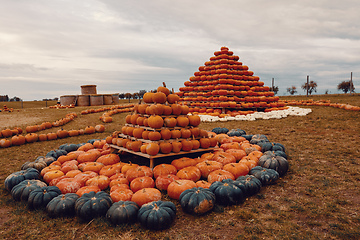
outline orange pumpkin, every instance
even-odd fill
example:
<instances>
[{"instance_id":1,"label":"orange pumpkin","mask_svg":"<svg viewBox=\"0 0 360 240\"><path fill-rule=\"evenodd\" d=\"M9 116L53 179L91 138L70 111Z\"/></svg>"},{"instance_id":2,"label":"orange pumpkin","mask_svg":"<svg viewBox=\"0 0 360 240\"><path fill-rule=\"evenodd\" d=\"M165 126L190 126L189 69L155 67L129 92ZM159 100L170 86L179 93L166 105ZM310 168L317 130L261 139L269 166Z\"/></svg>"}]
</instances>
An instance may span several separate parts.
<instances>
[{"instance_id":1,"label":"orange pumpkin","mask_svg":"<svg viewBox=\"0 0 360 240\"><path fill-rule=\"evenodd\" d=\"M102 190L104 190L109 187L110 180L109 177L102 175L101 175L88 179L85 184L86 186L93 185L97 186Z\"/></svg>"},{"instance_id":2,"label":"orange pumpkin","mask_svg":"<svg viewBox=\"0 0 360 240\"><path fill-rule=\"evenodd\" d=\"M221 181L225 179L230 179L235 180L235 178L233 174L225 170L222 169L216 170L208 174L207 181L210 183L212 183L216 181Z\"/></svg>"},{"instance_id":3,"label":"orange pumpkin","mask_svg":"<svg viewBox=\"0 0 360 240\"><path fill-rule=\"evenodd\" d=\"M146 176L151 177L153 176L153 172L151 168L146 166L139 166L137 167L131 168L126 172L125 176L129 182L130 182L135 179L135 178L140 177Z\"/></svg>"},{"instance_id":4,"label":"orange pumpkin","mask_svg":"<svg viewBox=\"0 0 360 240\"><path fill-rule=\"evenodd\" d=\"M85 193L87 193L92 192L92 191L96 193L97 192L101 191L101 190L98 186L94 185L90 185L88 186L84 186L82 187L78 190L77 190L76 194L80 197Z\"/></svg>"},{"instance_id":5,"label":"orange pumpkin","mask_svg":"<svg viewBox=\"0 0 360 240\"><path fill-rule=\"evenodd\" d=\"M181 179L179 180L175 180L168 185L167 191L168 195L170 198L178 200L182 192L188 189L190 189L196 187L196 185L194 181L185 179Z\"/></svg>"},{"instance_id":6,"label":"orange pumpkin","mask_svg":"<svg viewBox=\"0 0 360 240\"><path fill-rule=\"evenodd\" d=\"M142 176L144 177L138 177L134 179L130 182L130 188L134 193L144 188L154 188L155 186L155 182L152 177L146 176Z\"/></svg>"},{"instance_id":7,"label":"orange pumpkin","mask_svg":"<svg viewBox=\"0 0 360 240\"><path fill-rule=\"evenodd\" d=\"M223 166L220 162L208 160L206 160L197 164L196 167L200 170L201 174L202 177L206 179L208 177L209 173L214 172L212 171L218 170L223 168Z\"/></svg>"},{"instance_id":8,"label":"orange pumpkin","mask_svg":"<svg viewBox=\"0 0 360 240\"><path fill-rule=\"evenodd\" d=\"M129 201L131 200L134 193L129 189L117 189L115 190L110 192L110 196L113 202L124 201Z\"/></svg>"},{"instance_id":9,"label":"orange pumpkin","mask_svg":"<svg viewBox=\"0 0 360 240\"><path fill-rule=\"evenodd\" d=\"M103 155L99 157L96 161L96 162L101 163L106 166L108 165L112 165L120 162L120 159L119 155L111 153L109 154Z\"/></svg>"},{"instance_id":10,"label":"orange pumpkin","mask_svg":"<svg viewBox=\"0 0 360 240\"><path fill-rule=\"evenodd\" d=\"M201 176L201 171L195 166L190 166L183 168L178 171L176 175L177 176L181 179L185 179L194 181L195 182L199 180L200 180Z\"/></svg>"},{"instance_id":11,"label":"orange pumpkin","mask_svg":"<svg viewBox=\"0 0 360 240\"><path fill-rule=\"evenodd\" d=\"M158 189L154 188L143 188L132 195L131 200L132 201L138 204L139 208L140 207L145 204L150 202L155 201L161 200L161 193Z\"/></svg>"},{"instance_id":12,"label":"orange pumpkin","mask_svg":"<svg viewBox=\"0 0 360 240\"><path fill-rule=\"evenodd\" d=\"M153 175L155 179L159 176L162 175L174 174L174 176L177 172L177 170L175 166L170 164L166 164L165 163L157 165L153 168Z\"/></svg>"},{"instance_id":13,"label":"orange pumpkin","mask_svg":"<svg viewBox=\"0 0 360 240\"><path fill-rule=\"evenodd\" d=\"M71 193L76 193L82 186L82 184L74 178L65 178L61 180L55 185L59 188L62 193L62 194Z\"/></svg>"}]
</instances>

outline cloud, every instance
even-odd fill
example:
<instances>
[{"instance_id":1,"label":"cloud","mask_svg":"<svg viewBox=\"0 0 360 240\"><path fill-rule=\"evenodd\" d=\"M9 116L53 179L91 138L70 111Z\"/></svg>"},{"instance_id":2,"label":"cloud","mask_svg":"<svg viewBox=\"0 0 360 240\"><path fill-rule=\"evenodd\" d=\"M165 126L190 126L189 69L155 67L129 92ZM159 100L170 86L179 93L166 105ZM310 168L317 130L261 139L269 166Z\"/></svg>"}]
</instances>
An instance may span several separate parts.
<instances>
[{"instance_id":1,"label":"cloud","mask_svg":"<svg viewBox=\"0 0 360 240\"><path fill-rule=\"evenodd\" d=\"M360 19L358 12L360 2L346 0L341 2L325 0L313 1L308 0L291 2L283 0L267 1L202 0L196 1L185 0L171 2L163 0L144 1L91 0L85 1L56 0L52 1L38 0L30 1L20 0L16 1L6 0L0 11L0 45L2 49L0 64L1 73L0 80L1 86L0 93L20 97L26 100L40 99L79 93L81 85L96 84L99 92L134 92L142 89L151 90L165 81L169 86L177 89L222 46L227 46L267 85L271 85L271 79L275 77L275 83L280 89L280 94L286 93L286 88L295 85L299 90L308 75L318 83L318 89L320 93L330 89L335 94L338 82L348 79L352 70L354 74L355 88L360 64L360 33L358 23Z\"/></svg>"}]
</instances>

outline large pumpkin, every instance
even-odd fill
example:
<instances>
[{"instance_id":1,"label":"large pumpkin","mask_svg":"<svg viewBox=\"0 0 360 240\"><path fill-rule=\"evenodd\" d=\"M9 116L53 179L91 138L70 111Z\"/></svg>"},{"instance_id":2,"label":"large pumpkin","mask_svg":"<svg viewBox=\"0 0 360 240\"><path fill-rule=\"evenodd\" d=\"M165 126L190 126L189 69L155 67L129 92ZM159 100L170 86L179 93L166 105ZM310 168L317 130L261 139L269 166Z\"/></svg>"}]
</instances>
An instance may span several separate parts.
<instances>
[{"instance_id":1,"label":"large pumpkin","mask_svg":"<svg viewBox=\"0 0 360 240\"><path fill-rule=\"evenodd\" d=\"M71 216L75 214L75 204L76 200L80 197L76 194L74 193L68 193L66 194L62 194L55 197L47 204L46 209L47 212L49 216L54 217Z\"/></svg>"},{"instance_id":2,"label":"large pumpkin","mask_svg":"<svg viewBox=\"0 0 360 240\"><path fill-rule=\"evenodd\" d=\"M140 223L145 227L149 229L155 230L159 230L169 228L175 220L176 216L176 207L174 203L166 201L155 201L145 204L139 209L137 218Z\"/></svg>"},{"instance_id":3,"label":"large pumpkin","mask_svg":"<svg viewBox=\"0 0 360 240\"><path fill-rule=\"evenodd\" d=\"M139 208L139 207L135 202L129 201L120 201L113 203L111 207L108 210L106 214L106 218L110 220L110 222L116 225L116 224L120 224L133 223L137 220L137 216Z\"/></svg>"},{"instance_id":4,"label":"large pumpkin","mask_svg":"<svg viewBox=\"0 0 360 240\"><path fill-rule=\"evenodd\" d=\"M82 219L91 219L96 217L105 216L108 210L112 204L113 203L111 198L109 194L103 191L101 191L96 193L94 192L86 193L76 200L75 207L75 211L78 216Z\"/></svg>"},{"instance_id":5,"label":"large pumpkin","mask_svg":"<svg viewBox=\"0 0 360 240\"><path fill-rule=\"evenodd\" d=\"M186 212L193 214L199 215L203 214L212 210L215 204L215 199L216 201L215 195L213 192L208 189L195 187L197 188L188 189L183 192L182 192L179 198L179 201L183 210Z\"/></svg>"}]
</instances>

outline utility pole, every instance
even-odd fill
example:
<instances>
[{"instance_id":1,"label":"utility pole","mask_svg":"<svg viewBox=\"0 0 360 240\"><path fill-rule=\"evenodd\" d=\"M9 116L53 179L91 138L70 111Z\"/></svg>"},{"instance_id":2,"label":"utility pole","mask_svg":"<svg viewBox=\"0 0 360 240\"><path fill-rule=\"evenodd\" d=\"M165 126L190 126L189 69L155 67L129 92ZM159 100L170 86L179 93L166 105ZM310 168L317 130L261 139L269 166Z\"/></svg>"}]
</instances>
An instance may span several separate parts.
<instances>
[{"instance_id":1,"label":"utility pole","mask_svg":"<svg viewBox=\"0 0 360 240\"><path fill-rule=\"evenodd\" d=\"M272 90L274 90L274 78L272 78Z\"/></svg>"},{"instance_id":2,"label":"utility pole","mask_svg":"<svg viewBox=\"0 0 360 240\"><path fill-rule=\"evenodd\" d=\"M309 84L309 75L307 75L307 82L306 91L306 95L308 98Z\"/></svg>"},{"instance_id":3,"label":"utility pole","mask_svg":"<svg viewBox=\"0 0 360 240\"><path fill-rule=\"evenodd\" d=\"M352 95L352 89L353 91L352 86L353 88L352 81L352 73L351 71L350 84L350 95Z\"/></svg>"}]
</instances>

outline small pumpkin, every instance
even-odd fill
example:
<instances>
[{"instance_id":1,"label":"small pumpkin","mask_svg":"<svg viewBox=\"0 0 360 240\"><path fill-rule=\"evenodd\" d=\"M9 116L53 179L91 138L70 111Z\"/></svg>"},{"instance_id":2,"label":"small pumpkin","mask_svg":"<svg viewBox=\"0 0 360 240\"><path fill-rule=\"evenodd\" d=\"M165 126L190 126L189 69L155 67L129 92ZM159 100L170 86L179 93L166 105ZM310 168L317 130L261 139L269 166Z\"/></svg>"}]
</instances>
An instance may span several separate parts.
<instances>
[{"instance_id":1,"label":"small pumpkin","mask_svg":"<svg viewBox=\"0 0 360 240\"><path fill-rule=\"evenodd\" d=\"M179 198L179 201L181 206L184 211L191 214L200 215L204 214L212 210L214 207L216 199L214 193L208 189L195 187L197 188L188 189L183 192L182 192Z\"/></svg>"},{"instance_id":2,"label":"small pumpkin","mask_svg":"<svg viewBox=\"0 0 360 240\"><path fill-rule=\"evenodd\" d=\"M168 201L164 201L158 200L160 201L154 201L144 205L139 209L138 213L137 218L141 225L149 229L154 230L158 230L165 229L170 227L174 221L176 217L176 207L174 203Z\"/></svg>"},{"instance_id":3,"label":"small pumpkin","mask_svg":"<svg viewBox=\"0 0 360 240\"><path fill-rule=\"evenodd\" d=\"M136 222L138 213L139 207L135 202L129 201L119 201L114 203L113 203L111 207L108 210L106 214L106 218L112 223L116 225L123 224L132 223Z\"/></svg>"},{"instance_id":4,"label":"small pumpkin","mask_svg":"<svg viewBox=\"0 0 360 240\"><path fill-rule=\"evenodd\" d=\"M80 197L77 194L73 193L69 193L65 194L62 194L55 197L46 205L46 211L50 217L54 217L73 216L75 213L75 204L76 200Z\"/></svg>"},{"instance_id":5,"label":"small pumpkin","mask_svg":"<svg viewBox=\"0 0 360 240\"><path fill-rule=\"evenodd\" d=\"M55 197L62 194L59 188L55 186L43 186L45 187L38 188L32 191L29 195L28 202L28 206L33 209L46 208L47 204Z\"/></svg>"},{"instance_id":6,"label":"small pumpkin","mask_svg":"<svg viewBox=\"0 0 360 240\"><path fill-rule=\"evenodd\" d=\"M96 193L94 192L86 193L76 200L75 205L75 211L78 216L82 219L88 220L96 217L105 216L108 210L112 204L113 203L111 198L109 194L103 191L101 191Z\"/></svg>"}]
</instances>

